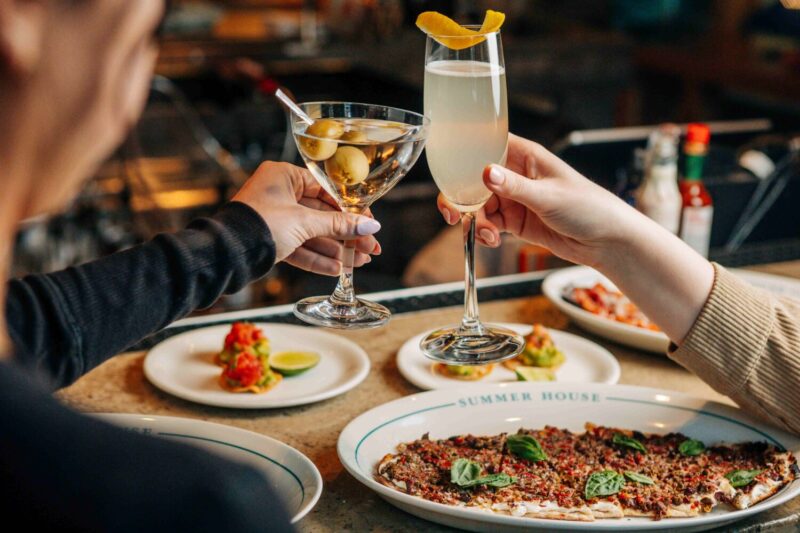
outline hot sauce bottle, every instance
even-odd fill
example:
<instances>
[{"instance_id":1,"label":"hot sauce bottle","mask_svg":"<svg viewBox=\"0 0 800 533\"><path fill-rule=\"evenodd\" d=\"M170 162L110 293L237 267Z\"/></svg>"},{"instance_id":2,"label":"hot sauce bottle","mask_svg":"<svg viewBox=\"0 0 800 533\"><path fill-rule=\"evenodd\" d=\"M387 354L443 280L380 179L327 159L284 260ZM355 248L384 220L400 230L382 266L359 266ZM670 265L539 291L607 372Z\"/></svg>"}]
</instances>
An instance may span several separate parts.
<instances>
[{"instance_id":1,"label":"hot sauce bottle","mask_svg":"<svg viewBox=\"0 0 800 533\"><path fill-rule=\"evenodd\" d=\"M703 166L708 149L710 137L708 125L695 123L688 126L687 136L684 146L685 165L684 170L684 179L679 182L679 188L682 198L682 214L679 235L681 239L703 256L708 258L713 217L713 204L712 199L702 181Z\"/></svg>"}]
</instances>

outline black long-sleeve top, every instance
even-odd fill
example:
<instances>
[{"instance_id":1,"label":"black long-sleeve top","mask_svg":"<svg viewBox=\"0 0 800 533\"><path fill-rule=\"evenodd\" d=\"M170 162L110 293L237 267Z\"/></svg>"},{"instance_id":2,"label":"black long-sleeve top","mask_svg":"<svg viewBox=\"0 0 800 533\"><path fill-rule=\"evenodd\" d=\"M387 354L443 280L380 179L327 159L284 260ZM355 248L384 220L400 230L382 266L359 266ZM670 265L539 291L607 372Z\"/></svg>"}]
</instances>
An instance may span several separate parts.
<instances>
[{"instance_id":1,"label":"black long-sleeve top","mask_svg":"<svg viewBox=\"0 0 800 533\"><path fill-rule=\"evenodd\" d=\"M35 275L9 282L6 314L14 352L11 362L0 363L0 509L5 517L18 516L47 530L105 531L279 531L292 529L279 499L261 473L190 446L136 434L74 412L53 399L50 390L67 385L112 356L195 309L211 305L220 295L237 291L270 269L275 259L275 248L267 225L256 212L244 204L233 202L223 207L214 217L197 219L181 232L156 236L152 241L90 263L51 274Z\"/></svg>"}]
</instances>

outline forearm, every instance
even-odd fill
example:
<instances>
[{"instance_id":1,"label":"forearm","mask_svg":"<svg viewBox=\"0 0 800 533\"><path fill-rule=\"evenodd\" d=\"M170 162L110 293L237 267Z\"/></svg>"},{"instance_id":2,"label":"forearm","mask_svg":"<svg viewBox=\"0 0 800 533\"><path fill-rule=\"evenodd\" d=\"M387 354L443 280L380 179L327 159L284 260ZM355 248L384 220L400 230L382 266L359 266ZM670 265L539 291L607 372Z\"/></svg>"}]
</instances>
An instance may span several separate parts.
<instances>
[{"instance_id":1,"label":"forearm","mask_svg":"<svg viewBox=\"0 0 800 533\"><path fill-rule=\"evenodd\" d=\"M212 218L195 220L187 229L177 233L159 235L150 242L87 264L52 274L31 276L10 282L7 306L9 329L18 361L29 367L43 369L52 376L56 386L66 385L106 359L197 308L209 306L221 295L239 290L253 279L266 273L275 258L268 227L255 212L241 203L228 206Z\"/></svg>"},{"instance_id":2,"label":"forearm","mask_svg":"<svg viewBox=\"0 0 800 533\"><path fill-rule=\"evenodd\" d=\"M595 266L610 279L654 322L676 343L681 343L694 323L710 293L714 278L713 266L678 238L656 223L637 212L625 213L630 220L625 220L621 233L612 243L600 250L600 256Z\"/></svg>"},{"instance_id":3,"label":"forearm","mask_svg":"<svg viewBox=\"0 0 800 533\"><path fill-rule=\"evenodd\" d=\"M716 264L716 276L709 298L683 342L671 348L669 357L699 376L717 391L730 397L748 411L796 434L800 434L800 318L800 304L779 298L753 287Z\"/></svg>"}]
</instances>

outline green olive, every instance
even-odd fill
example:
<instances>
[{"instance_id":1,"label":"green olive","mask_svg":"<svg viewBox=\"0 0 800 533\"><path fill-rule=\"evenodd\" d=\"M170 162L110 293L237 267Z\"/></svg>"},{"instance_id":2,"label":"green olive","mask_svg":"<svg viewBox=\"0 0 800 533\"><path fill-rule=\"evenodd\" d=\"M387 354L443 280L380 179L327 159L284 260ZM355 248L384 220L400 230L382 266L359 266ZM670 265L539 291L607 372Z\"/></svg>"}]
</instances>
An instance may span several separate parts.
<instances>
[{"instance_id":1,"label":"green olive","mask_svg":"<svg viewBox=\"0 0 800 533\"><path fill-rule=\"evenodd\" d=\"M361 144L358 148L366 155L369 163L371 164L375 158L377 150L376 145L365 144L369 142L368 137L362 131L356 130L351 130L346 132L340 137L340 141L357 143Z\"/></svg>"},{"instance_id":2,"label":"green olive","mask_svg":"<svg viewBox=\"0 0 800 533\"><path fill-rule=\"evenodd\" d=\"M344 134L345 130L344 124L339 121L331 119L317 119L306 129L305 134L316 137L330 139L338 139Z\"/></svg>"},{"instance_id":3,"label":"green olive","mask_svg":"<svg viewBox=\"0 0 800 533\"><path fill-rule=\"evenodd\" d=\"M369 162L367 157L364 152L357 148L352 146L341 146L336 151L331 158L325 161L325 170L330 179L338 183L349 186L361 183L368 177L369 171Z\"/></svg>"},{"instance_id":4,"label":"green olive","mask_svg":"<svg viewBox=\"0 0 800 533\"><path fill-rule=\"evenodd\" d=\"M299 142L300 148L304 155L310 159L316 161L322 161L331 157L335 152L338 144L334 141L327 141L321 139L338 139L344 132L344 125L336 120L326 119L318 119L307 128L304 135L299 138ZM305 135L312 136L307 138Z\"/></svg>"}]
</instances>

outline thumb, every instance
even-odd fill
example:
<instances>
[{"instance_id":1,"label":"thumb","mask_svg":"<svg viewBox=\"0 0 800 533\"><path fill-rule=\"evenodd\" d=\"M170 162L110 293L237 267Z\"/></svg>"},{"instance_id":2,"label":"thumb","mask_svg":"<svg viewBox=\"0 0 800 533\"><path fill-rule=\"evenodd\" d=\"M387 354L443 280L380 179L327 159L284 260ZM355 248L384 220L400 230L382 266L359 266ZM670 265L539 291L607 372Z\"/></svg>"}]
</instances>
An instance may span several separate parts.
<instances>
[{"instance_id":1,"label":"thumb","mask_svg":"<svg viewBox=\"0 0 800 533\"><path fill-rule=\"evenodd\" d=\"M358 215L350 213L326 211L313 211L307 226L310 234L308 238L323 237L328 237L340 240L347 240L356 238L360 236L371 235L380 230L381 226L375 219L362 215Z\"/></svg>"},{"instance_id":2,"label":"thumb","mask_svg":"<svg viewBox=\"0 0 800 533\"><path fill-rule=\"evenodd\" d=\"M486 187L497 196L513 200L536 212L542 205L542 181L526 177L499 165L488 165L484 170L483 179Z\"/></svg>"}]
</instances>

